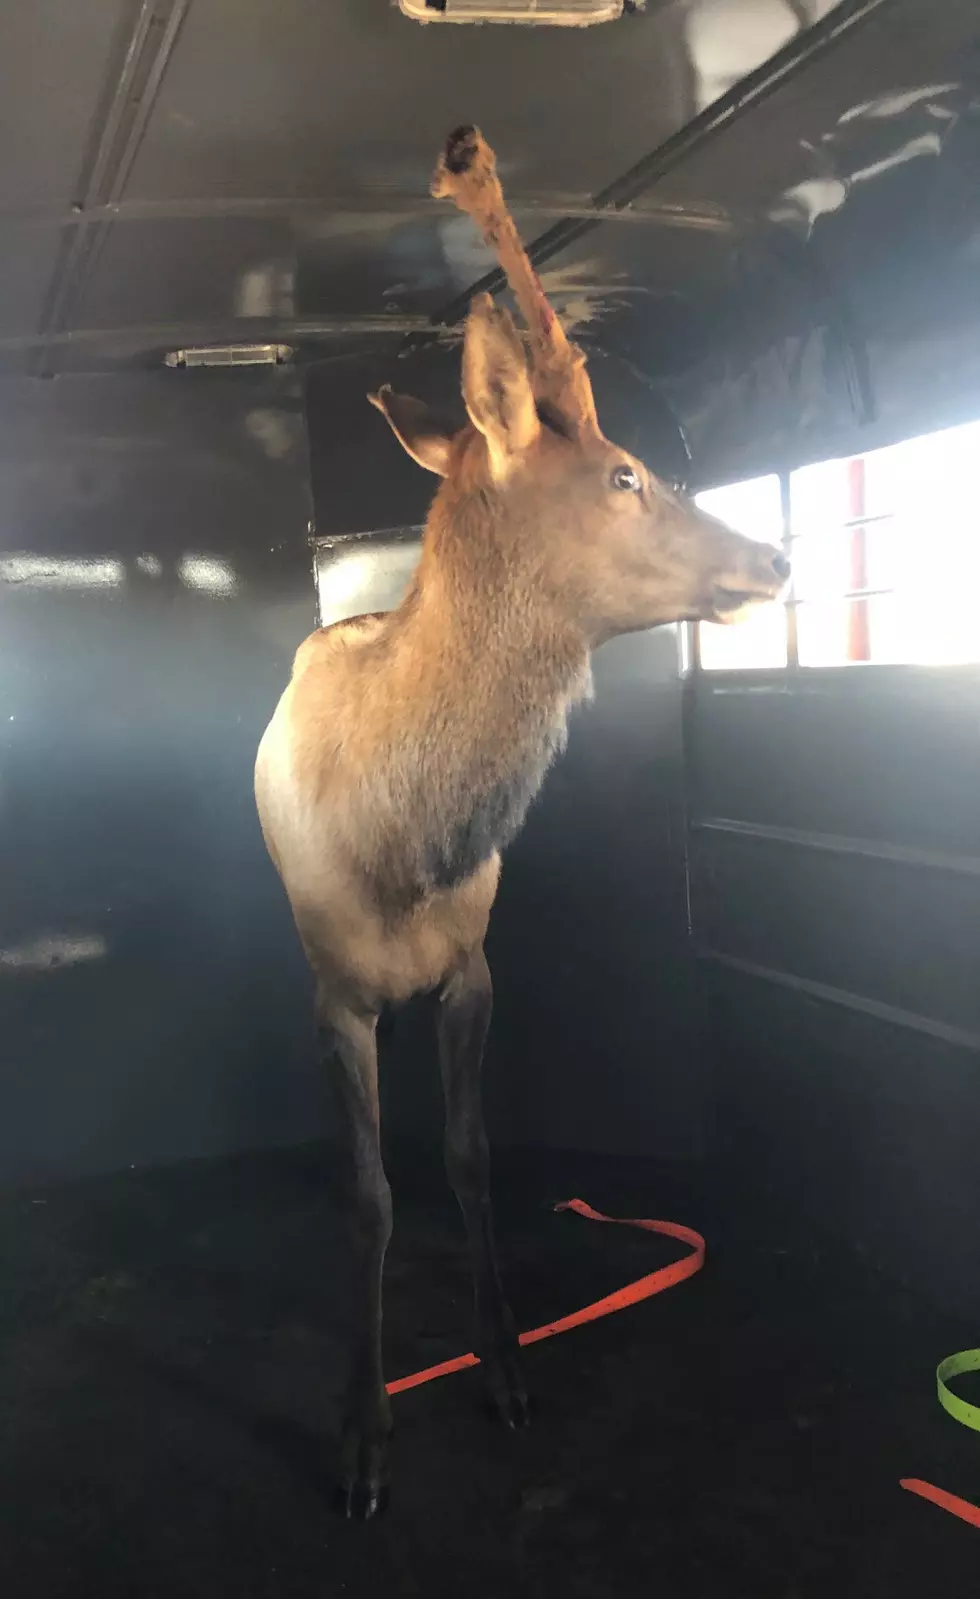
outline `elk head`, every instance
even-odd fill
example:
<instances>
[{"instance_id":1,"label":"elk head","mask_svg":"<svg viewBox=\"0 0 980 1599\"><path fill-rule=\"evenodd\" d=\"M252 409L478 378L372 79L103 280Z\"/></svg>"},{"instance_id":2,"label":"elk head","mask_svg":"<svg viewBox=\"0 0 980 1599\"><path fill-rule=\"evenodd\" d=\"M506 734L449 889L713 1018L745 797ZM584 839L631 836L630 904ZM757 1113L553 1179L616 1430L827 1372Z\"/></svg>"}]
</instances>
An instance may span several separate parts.
<instances>
[{"instance_id":1,"label":"elk head","mask_svg":"<svg viewBox=\"0 0 980 1599\"><path fill-rule=\"evenodd\" d=\"M786 585L790 564L780 551L737 534L655 476L642 462L604 437L600 429L582 350L569 342L526 255L503 198L492 152L476 129L463 128L452 135L434 176L432 190L472 216L500 261L527 325L527 350L510 314L484 295L473 300L464 336L462 390L470 425L454 434L442 428L424 403L384 388L373 399L412 458L447 480L437 502L450 510L461 498L482 494L500 538L514 537L522 568L533 576L535 597L558 608L594 643L617 634L679 620L731 621L754 604L775 599Z\"/></svg>"}]
</instances>

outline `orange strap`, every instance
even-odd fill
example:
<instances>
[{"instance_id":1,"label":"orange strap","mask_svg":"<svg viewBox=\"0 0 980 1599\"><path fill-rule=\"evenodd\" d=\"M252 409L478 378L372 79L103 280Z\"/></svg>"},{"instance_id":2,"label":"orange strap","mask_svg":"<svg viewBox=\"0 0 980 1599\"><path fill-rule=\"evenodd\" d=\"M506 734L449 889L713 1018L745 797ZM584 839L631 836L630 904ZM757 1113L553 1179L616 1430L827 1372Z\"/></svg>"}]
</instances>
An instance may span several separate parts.
<instances>
[{"instance_id":1,"label":"orange strap","mask_svg":"<svg viewBox=\"0 0 980 1599\"><path fill-rule=\"evenodd\" d=\"M704 1266L706 1247L704 1237L694 1230L675 1223L645 1219L614 1218L597 1211L579 1198L555 1205L556 1212L570 1211L594 1221L630 1226L672 1238L689 1245L690 1253L673 1263L635 1281L579 1310L520 1335L520 1345L533 1344L626 1308L678 1284L696 1274ZM980 1528L980 1508L920 1479L906 1478L899 1483L902 1488L929 1501L971 1525ZM478 1365L480 1360L473 1352L435 1365L387 1384L388 1395L397 1394L435 1379Z\"/></svg>"},{"instance_id":2,"label":"orange strap","mask_svg":"<svg viewBox=\"0 0 980 1599\"><path fill-rule=\"evenodd\" d=\"M929 1501L975 1527L980 1528L980 1507L919 1479L905 1478L900 1481L900 1487Z\"/></svg>"},{"instance_id":3,"label":"orange strap","mask_svg":"<svg viewBox=\"0 0 980 1599\"><path fill-rule=\"evenodd\" d=\"M691 1252L672 1264L665 1266L581 1309L520 1335L519 1342L525 1346L535 1343L634 1305L695 1275L705 1265L705 1239L694 1230L673 1222L610 1217L597 1211L578 1198L555 1205L555 1211L572 1211L590 1220L633 1227L672 1238L688 1245ZM429 1381L479 1364L479 1359L474 1353L468 1353L386 1384L389 1396L419 1386Z\"/></svg>"}]
</instances>

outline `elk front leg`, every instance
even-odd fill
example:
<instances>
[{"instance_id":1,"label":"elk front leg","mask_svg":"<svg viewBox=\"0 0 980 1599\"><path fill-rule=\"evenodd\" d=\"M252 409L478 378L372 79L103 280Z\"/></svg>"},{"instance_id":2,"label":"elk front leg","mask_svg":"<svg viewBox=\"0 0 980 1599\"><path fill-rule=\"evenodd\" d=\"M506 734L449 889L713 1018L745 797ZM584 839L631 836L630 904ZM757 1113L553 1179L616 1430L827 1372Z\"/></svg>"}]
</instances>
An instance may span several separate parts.
<instances>
[{"instance_id":1,"label":"elk front leg","mask_svg":"<svg viewBox=\"0 0 980 1599\"><path fill-rule=\"evenodd\" d=\"M528 1399L522 1375L515 1322L503 1293L495 1251L489 1188L489 1150L483 1122L481 1091L482 1055L492 1009L492 983L482 947L449 982L441 994L438 1030L440 1059L446 1104L445 1152L448 1177L464 1215L472 1263L475 1289L476 1351L480 1358L491 1399L508 1427L524 1426L528 1419Z\"/></svg>"},{"instance_id":2,"label":"elk front leg","mask_svg":"<svg viewBox=\"0 0 980 1599\"><path fill-rule=\"evenodd\" d=\"M343 1416L338 1507L348 1518L368 1519L385 1507L388 1487L388 1445L391 1432L390 1406L383 1379L381 1344L383 1262L391 1231L391 1196L380 1153L375 1016L362 1016L336 1004L318 987L316 1007L322 1058L335 1081L342 1120L353 1243L354 1296L351 1359Z\"/></svg>"}]
</instances>

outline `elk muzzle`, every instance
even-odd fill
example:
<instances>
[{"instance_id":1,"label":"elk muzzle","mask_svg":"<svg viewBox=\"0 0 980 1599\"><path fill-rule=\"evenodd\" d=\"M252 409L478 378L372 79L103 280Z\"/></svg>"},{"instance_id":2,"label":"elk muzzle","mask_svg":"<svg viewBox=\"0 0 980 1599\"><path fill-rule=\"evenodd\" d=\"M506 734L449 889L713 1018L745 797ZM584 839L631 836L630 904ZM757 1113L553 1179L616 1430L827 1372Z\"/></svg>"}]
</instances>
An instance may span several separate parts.
<instances>
[{"instance_id":1,"label":"elk muzzle","mask_svg":"<svg viewBox=\"0 0 980 1599\"><path fill-rule=\"evenodd\" d=\"M778 600L785 593L791 574L791 564L786 554L772 546L739 539L739 559L713 577L706 614L697 619L729 624L741 619L746 612L757 605Z\"/></svg>"}]
</instances>

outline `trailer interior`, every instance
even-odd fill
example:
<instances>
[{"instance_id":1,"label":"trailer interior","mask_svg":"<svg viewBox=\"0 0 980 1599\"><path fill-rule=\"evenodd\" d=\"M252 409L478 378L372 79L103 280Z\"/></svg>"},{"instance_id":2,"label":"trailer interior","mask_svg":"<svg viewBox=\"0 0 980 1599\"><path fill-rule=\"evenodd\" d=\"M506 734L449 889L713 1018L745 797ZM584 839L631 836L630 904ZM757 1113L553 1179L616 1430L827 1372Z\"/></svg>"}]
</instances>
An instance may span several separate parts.
<instances>
[{"instance_id":1,"label":"trailer interior","mask_svg":"<svg viewBox=\"0 0 980 1599\"><path fill-rule=\"evenodd\" d=\"M980 1344L980 16L975 0L662 0L578 8L588 26L474 21L464 0L8 0L0 19L0 1562L9 1599L500 1599L612 1599L968 1599L980 1582L978 1526L901 1486L911 1479L980 1505L980 1438L936 1402L939 1361ZM534 1423L515 1437L487 1420L472 1370L397 1396L392 1505L372 1526L349 1526L329 1508L345 1320L343 1219L332 1175L333 1106L317 1067L309 974L255 818L251 765L299 642L317 625L397 604L411 576L432 488L364 398L386 381L459 415L460 329L474 291L508 295L469 220L429 196L429 174L450 128L475 122L493 144L517 224L553 305L586 352L604 431L743 532L786 546L795 572L788 599L735 628L673 625L614 641L595 656L596 691L508 855L487 946L497 994L485 1086L502 1266L520 1327L538 1327L678 1258L672 1240L553 1211L574 1196L615 1217L668 1218L704 1234L706 1267L668 1292L527 1351ZM461 1226L441 1168L442 1106L428 1001L408 1005L383 1043L382 1114L396 1225L386 1269L385 1362L392 1378L468 1350L471 1292ZM980 1404L978 1374L950 1382L961 1400Z\"/></svg>"}]
</instances>

